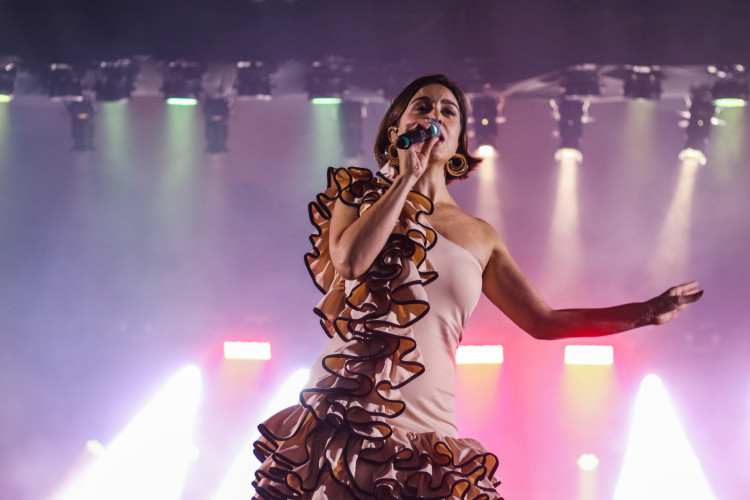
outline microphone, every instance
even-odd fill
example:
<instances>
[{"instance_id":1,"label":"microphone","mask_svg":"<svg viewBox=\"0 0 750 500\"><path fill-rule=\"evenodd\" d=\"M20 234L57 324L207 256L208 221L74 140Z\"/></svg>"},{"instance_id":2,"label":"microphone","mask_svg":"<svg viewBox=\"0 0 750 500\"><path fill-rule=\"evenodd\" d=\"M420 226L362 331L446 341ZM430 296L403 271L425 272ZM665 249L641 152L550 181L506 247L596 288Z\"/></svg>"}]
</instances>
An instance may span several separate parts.
<instances>
[{"instance_id":1,"label":"microphone","mask_svg":"<svg viewBox=\"0 0 750 500\"><path fill-rule=\"evenodd\" d=\"M418 128L406 132L398 137L395 144L398 149L407 149L413 145L429 140L431 137L438 136L442 133L441 125L436 119L429 118L428 121L430 125L429 128Z\"/></svg>"}]
</instances>

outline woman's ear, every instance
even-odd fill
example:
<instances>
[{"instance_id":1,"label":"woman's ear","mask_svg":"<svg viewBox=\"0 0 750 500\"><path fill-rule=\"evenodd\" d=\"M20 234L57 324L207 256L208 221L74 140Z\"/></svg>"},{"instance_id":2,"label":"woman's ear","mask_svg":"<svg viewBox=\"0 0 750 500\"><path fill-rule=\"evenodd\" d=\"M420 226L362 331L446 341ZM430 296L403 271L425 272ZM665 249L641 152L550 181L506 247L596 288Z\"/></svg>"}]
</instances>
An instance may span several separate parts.
<instances>
[{"instance_id":1,"label":"woman's ear","mask_svg":"<svg viewBox=\"0 0 750 500\"><path fill-rule=\"evenodd\" d=\"M393 126L392 127L388 127L388 136L389 140L391 143L395 143L398 137L397 128L398 127Z\"/></svg>"}]
</instances>

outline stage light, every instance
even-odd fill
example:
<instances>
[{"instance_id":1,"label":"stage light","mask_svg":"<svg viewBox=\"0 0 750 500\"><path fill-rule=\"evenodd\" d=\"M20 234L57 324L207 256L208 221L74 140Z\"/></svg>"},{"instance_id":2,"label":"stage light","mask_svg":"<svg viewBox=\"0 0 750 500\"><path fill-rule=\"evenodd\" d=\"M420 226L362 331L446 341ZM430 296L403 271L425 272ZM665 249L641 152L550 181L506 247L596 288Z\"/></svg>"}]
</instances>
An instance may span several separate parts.
<instances>
[{"instance_id":1,"label":"stage light","mask_svg":"<svg viewBox=\"0 0 750 500\"><path fill-rule=\"evenodd\" d=\"M563 164L574 164L579 165L582 161L583 157L582 153L578 149L572 148L561 148L556 150L554 158L556 162Z\"/></svg>"},{"instance_id":2,"label":"stage light","mask_svg":"<svg viewBox=\"0 0 750 500\"><path fill-rule=\"evenodd\" d=\"M707 71L715 75L717 79L712 88L712 95L714 99L714 103L717 108L744 107L750 94L750 86L748 82L746 71L744 66L738 64L734 65L720 67L710 66Z\"/></svg>"},{"instance_id":3,"label":"stage light","mask_svg":"<svg viewBox=\"0 0 750 500\"><path fill-rule=\"evenodd\" d=\"M563 97L581 99L600 95L601 91L601 87L599 81L599 77L596 65L588 64L583 64L570 67L564 72L560 81L560 91Z\"/></svg>"},{"instance_id":4,"label":"stage light","mask_svg":"<svg viewBox=\"0 0 750 500\"><path fill-rule=\"evenodd\" d=\"M48 85L50 98L57 100L82 99L82 89L79 76L72 66L68 64L63 64L55 63L50 65Z\"/></svg>"},{"instance_id":5,"label":"stage light","mask_svg":"<svg viewBox=\"0 0 750 500\"><path fill-rule=\"evenodd\" d=\"M97 100L104 102L111 102L129 99L134 88L134 81L137 70L136 65L129 59L122 59L110 62L104 61L99 64L96 76L95 89Z\"/></svg>"},{"instance_id":6,"label":"stage light","mask_svg":"<svg viewBox=\"0 0 750 500\"><path fill-rule=\"evenodd\" d=\"M308 96L314 104L336 104L340 103L346 91L346 75L351 69L343 58L335 57L329 57L322 60L313 62L307 74L307 88Z\"/></svg>"},{"instance_id":7,"label":"stage light","mask_svg":"<svg viewBox=\"0 0 750 500\"><path fill-rule=\"evenodd\" d=\"M593 471L598 467L599 463L599 459L593 454L583 454L578 458L577 464L581 470L586 471Z\"/></svg>"},{"instance_id":8,"label":"stage light","mask_svg":"<svg viewBox=\"0 0 750 500\"><path fill-rule=\"evenodd\" d=\"M707 163L707 159L705 155L702 151L690 148L685 148L687 149L682 150L678 156L683 165L690 164L698 166L702 166Z\"/></svg>"},{"instance_id":9,"label":"stage light","mask_svg":"<svg viewBox=\"0 0 750 500\"><path fill-rule=\"evenodd\" d=\"M259 99L267 100L271 98L271 90L270 75L269 71L262 61L241 61L237 63L237 77L235 87L238 97L253 97Z\"/></svg>"},{"instance_id":10,"label":"stage light","mask_svg":"<svg viewBox=\"0 0 750 500\"><path fill-rule=\"evenodd\" d=\"M344 101L339 108L339 121L341 128L344 158L356 158L363 153L362 145L363 141L363 121L366 116L366 108L362 102L354 101Z\"/></svg>"},{"instance_id":11,"label":"stage light","mask_svg":"<svg viewBox=\"0 0 750 500\"><path fill-rule=\"evenodd\" d=\"M580 155L581 148L580 146L583 133L583 124L592 121L588 115L589 101L575 98L561 98L550 102L553 109L553 115L558 122L558 136L560 140L560 149L570 149L578 151Z\"/></svg>"},{"instance_id":12,"label":"stage light","mask_svg":"<svg viewBox=\"0 0 750 500\"><path fill-rule=\"evenodd\" d=\"M455 358L457 364L502 364L504 360L503 353L503 345L464 345L458 347Z\"/></svg>"},{"instance_id":13,"label":"stage light","mask_svg":"<svg viewBox=\"0 0 750 500\"><path fill-rule=\"evenodd\" d=\"M478 147L487 146L494 147L497 135L497 125L503 121L499 116L500 101L497 97L490 95L479 95L471 99L472 114L468 121L472 127L471 131L472 143Z\"/></svg>"},{"instance_id":14,"label":"stage light","mask_svg":"<svg viewBox=\"0 0 750 500\"><path fill-rule=\"evenodd\" d=\"M73 150L79 152L90 151L94 149L93 145L94 127L93 119L95 112L92 101L86 99L81 100L75 100L67 102L67 108L71 119L72 135L74 143Z\"/></svg>"},{"instance_id":15,"label":"stage light","mask_svg":"<svg viewBox=\"0 0 750 500\"><path fill-rule=\"evenodd\" d=\"M205 134L207 142L206 152L213 154L227 152L226 142L228 138L228 128L229 106L228 99L221 97L212 97L205 100L203 109L205 120Z\"/></svg>"},{"instance_id":16,"label":"stage light","mask_svg":"<svg viewBox=\"0 0 750 500\"><path fill-rule=\"evenodd\" d=\"M613 364L613 346L601 345L566 345L564 355L565 364L572 365L600 365L604 366Z\"/></svg>"},{"instance_id":17,"label":"stage light","mask_svg":"<svg viewBox=\"0 0 750 500\"><path fill-rule=\"evenodd\" d=\"M662 90L661 85L663 78L663 73L660 67L656 66L632 66L629 71L626 77L622 91L624 97L632 99L651 100L656 100L660 98Z\"/></svg>"},{"instance_id":18,"label":"stage light","mask_svg":"<svg viewBox=\"0 0 750 500\"><path fill-rule=\"evenodd\" d=\"M224 359L262 360L271 360L271 345L267 342L253 342L231 341L226 341L224 344Z\"/></svg>"},{"instance_id":19,"label":"stage light","mask_svg":"<svg viewBox=\"0 0 750 500\"><path fill-rule=\"evenodd\" d=\"M701 500L715 500L700 464L688 441L662 382L656 375L650 374L643 379L635 404L631 429L620 475L615 488L614 500L659 500L668 499Z\"/></svg>"},{"instance_id":20,"label":"stage light","mask_svg":"<svg viewBox=\"0 0 750 500\"><path fill-rule=\"evenodd\" d=\"M0 60L0 102L8 102L12 100L15 90L18 67L16 63L9 61L4 62Z\"/></svg>"},{"instance_id":21,"label":"stage light","mask_svg":"<svg viewBox=\"0 0 750 500\"><path fill-rule=\"evenodd\" d=\"M485 144L478 147L477 150L477 155L483 159L487 158L491 158L497 155L494 146Z\"/></svg>"},{"instance_id":22,"label":"stage light","mask_svg":"<svg viewBox=\"0 0 750 500\"><path fill-rule=\"evenodd\" d=\"M691 89L691 95L686 101L688 106L688 110L682 114L686 119L679 124L686 129L686 140L685 151L690 149L702 152L705 156L705 149L708 143L709 138L712 125L718 121L715 116L716 112L716 108L713 101L711 89L706 86L699 86Z\"/></svg>"},{"instance_id":23,"label":"stage light","mask_svg":"<svg viewBox=\"0 0 750 500\"><path fill-rule=\"evenodd\" d=\"M203 92L202 81L204 70L202 66L195 62L179 60L169 63L167 71L164 78L162 89L165 98L170 105L196 105Z\"/></svg>"}]
</instances>

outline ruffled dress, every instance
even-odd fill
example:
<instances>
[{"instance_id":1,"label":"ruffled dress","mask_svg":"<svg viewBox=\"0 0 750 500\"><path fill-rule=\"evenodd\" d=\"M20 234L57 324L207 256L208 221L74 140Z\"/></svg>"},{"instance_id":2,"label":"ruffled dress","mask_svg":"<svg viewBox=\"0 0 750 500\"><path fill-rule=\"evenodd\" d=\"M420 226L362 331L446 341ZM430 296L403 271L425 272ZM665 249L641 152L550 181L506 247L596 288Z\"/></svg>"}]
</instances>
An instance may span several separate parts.
<instances>
[{"instance_id":1,"label":"ruffled dress","mask_svg":"<svg viewBox=\"0 0 750 500\"><path fill-rule=\"evenodd\" d=\"M395 230L369 270L357 280L346 280L336 273L327 248L332 210L337 199L363 213L390 187L394 172L388 165L376 174L359 168L328 169L328 187L308 206L315 231L310 238L313 248L304 258L311 276L324 296L315 309L330 340L314 368L298 404L281 411L258 426L262 436L254 443L254 453L262 463L253 482L256 499L501 499L496 490L497 458L475 440L457 438L454 407L454 356L464 325L480 296L482 267L468 251L437 234L423 217L432 213L432 200L415 191L410 192Z\"/></svg>"}]
</instances>

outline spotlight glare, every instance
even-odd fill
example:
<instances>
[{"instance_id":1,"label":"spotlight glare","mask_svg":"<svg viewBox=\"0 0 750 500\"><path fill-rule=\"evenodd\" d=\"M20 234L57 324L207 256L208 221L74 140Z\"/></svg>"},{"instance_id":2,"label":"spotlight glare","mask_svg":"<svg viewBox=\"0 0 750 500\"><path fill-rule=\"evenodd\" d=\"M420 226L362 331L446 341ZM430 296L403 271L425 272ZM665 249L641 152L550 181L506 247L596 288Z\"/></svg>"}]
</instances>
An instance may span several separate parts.
<instances>
[{"instance_id":1,"label":"spotlight glare","mask_svg":"<svg viewBox=\"0 0 750 500\"><path fill-rule=\"evenodd\" d=\"M605 366L613 364L613 346L601 345L566 345L564 353L565 364L572 365L594 365Z\"/></svg>"},{"instance_id":2,"label":"spotlight glare","mask_svg":"<svg viewBox=\"0 0 750 500\"><path fill-rule=\"evenodd\" d=\"M458 347L455 358L457 364L502 364L504 360L503 353L503 345L465 345Z\"/></svg>"},{"instance_id":3,"label":"spotlight glare","mask_svg":"<svg viewBox=\"0 0 750 500\"><path fill-rule=\"evenodd\" d=\"M2 94L0 94L0 103L6 103L11 101L12 99L12 95Z\"/></svg>"},{"instance_id":4,"label":"spotlight glare","mask_svg":"<svg viewBox=\"0 0 750 500\"><path fill-rule=\"evenodd\" d=\"M688 500L715 500L699 461L688 441L662 382L656 375L650 374L643 379L635 404L631 428L621 472L615 488L614 500L659 500L667 498L678 498Z\"/></svg>"},{"instance_id":5,"label":"spotlight glare","mask_svg":"<svg viewBox=\"0 0 750 500\"><path fill-rule=\"evenodd\" d=\"M496 152L495 148L491 145L485 145L478 146L477 151L478 156L485 158L491 158L496 156Z\"/></svg>"},{"instance_id":6,"label":"spotlight glare","mask_svg":"<svg viewBox=\"0 0 750 500\"><path fill-rule=\"evenodd\" d=\"M106 450L105 446L100 442L96 440L90 440L86 442L86 448L88 452L95 456L99 456L103 455Z\"/></svg>"},{"instance_id":7,"label":"spotlight glare","mask_svg":"<svg viewBox=\"0 0 750 500\"><path fill-rule=\"evenodd\" d=\"M271 360L271 345L267 342L253 342L227 341L224 344L224 359L262 360Z\"/></svg>"},{"instance_id":8,"label":"spotlight glare","mask_svg":"<svg viewBox=\"0 0 750 500\"><path fill-rule=\"evenodd\" d=\"M596 469L599 464L599 460L596 455L587 453L580 456L577 462L580 469L584 471L592 471Z\"/></svg>"},{"instance_id":9,"label":"spotlight glare","mask_svg":"<svg viewBox=\"0 0 750 500\"><path fill-rule=\"evenodd\" d=\"M60 494L54 496L54 500L96 500L101 499L122 500L138 498L151 499L180 499L189 464L197 457L196 447L190 442L194 426L202 388L201 374L196 366L188 366L179 371L151 401L106 448L100 456L96 456L92 463L68 484Z\"/></svg>"}]
</instances>

